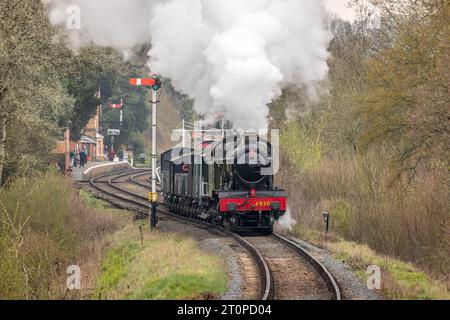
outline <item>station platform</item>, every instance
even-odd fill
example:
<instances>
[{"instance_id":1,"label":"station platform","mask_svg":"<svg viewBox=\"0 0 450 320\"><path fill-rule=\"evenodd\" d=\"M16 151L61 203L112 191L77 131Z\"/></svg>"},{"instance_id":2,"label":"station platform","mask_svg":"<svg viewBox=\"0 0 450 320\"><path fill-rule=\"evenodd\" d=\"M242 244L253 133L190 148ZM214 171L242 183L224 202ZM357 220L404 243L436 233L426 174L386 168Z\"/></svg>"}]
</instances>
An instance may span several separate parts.
<instances>
[{"instance_id":1,"label":"station platform","mask_svg":"<svg viewBox=\"0 0 450 320\"><path fill-rule=\"evenodd\" d=\"M121 169L131 168L131 165L126 161L121 162L113 161L115 162L107 161L100 162L88 162L85 166L81 168L77 167L72 167L72 176L73 180L78 181L89 181L89 179L97 175L108 172L116 170Z\"/></svg>"}]
</instances>

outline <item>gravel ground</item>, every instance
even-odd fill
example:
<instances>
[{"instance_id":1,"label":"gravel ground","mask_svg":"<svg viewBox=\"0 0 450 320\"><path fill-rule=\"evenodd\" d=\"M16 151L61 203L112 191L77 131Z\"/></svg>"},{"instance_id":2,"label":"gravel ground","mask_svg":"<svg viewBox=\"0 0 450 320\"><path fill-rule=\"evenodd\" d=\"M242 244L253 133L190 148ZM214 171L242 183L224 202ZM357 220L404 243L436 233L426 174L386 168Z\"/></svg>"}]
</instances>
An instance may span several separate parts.
<instances>
[{"instance_id":1,"label":"gravel ground","mask_svg":"<svg viewBox=\"0 0 450 320\"><path fill-rule=\"evenodd\" d=\"M316 247L304 241L293 238L291 239L299 244L312 255L320 261L332 274L338 283L344 300L382 300L382 298L373 291L368 289L365 283L353 272L349 266L340 261L333 258L330 253L322 249Z\"/></svg>"},{"instance_id":2,"label":"gravel ground","mask_svg":"<svg viewBox=\"0 0 450 320\"><path fill-rule=\"evenodd\" d=\"M332 297L323 280L320 275L309 262L292 249L274 238L270 237L259 236L257 237L245 237L245 239L257 248L263 256L267 262L272 274L275 286L274 291L274 300L330 300Z\"/></svg>"},{"instance_id":3,"label":"gravel ground","mask_svg":"<svg viewBox=\"0 0 450 320\"><path fill-rule=\"evenodd\" d=\"M241 269L237 258L234 251L230 246L235 242L231 239L219 238L211 238L200 241L199 246L201 249L213 255L219 256L226 261L228 277L228 290L218 299L223 300L238 300L243 298L243 294L241 286L243 282L243 278L241 274Z\"/></svg>"}]
</instances>

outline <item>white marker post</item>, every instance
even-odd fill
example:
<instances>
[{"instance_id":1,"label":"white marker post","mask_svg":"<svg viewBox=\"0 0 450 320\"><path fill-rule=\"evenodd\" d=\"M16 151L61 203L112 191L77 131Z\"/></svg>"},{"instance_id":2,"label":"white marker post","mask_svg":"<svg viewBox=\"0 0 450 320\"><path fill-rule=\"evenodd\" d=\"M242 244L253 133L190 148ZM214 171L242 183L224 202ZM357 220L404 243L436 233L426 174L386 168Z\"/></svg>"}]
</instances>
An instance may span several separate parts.
<instances>
[{"instance_id":1,"label":"white marker post","mask_svg":"<svg viewBox=\"0 0 450 320\"><path fill-rule=\"evenodd\" d=\"M155 76L152 78L134 78L130 79L130 85L135 86L146 86L152 88L152 155L152 190L149 195L150 207L150 228L152 229L156 227L156 209L158 205L158 196L156 190L156 182L157 176L156 171L157 151L156 147L157 139L157 105L159 101L157 101L157 93L161 87L161 83L159 77Z\"/></svg>"}]
</instances>

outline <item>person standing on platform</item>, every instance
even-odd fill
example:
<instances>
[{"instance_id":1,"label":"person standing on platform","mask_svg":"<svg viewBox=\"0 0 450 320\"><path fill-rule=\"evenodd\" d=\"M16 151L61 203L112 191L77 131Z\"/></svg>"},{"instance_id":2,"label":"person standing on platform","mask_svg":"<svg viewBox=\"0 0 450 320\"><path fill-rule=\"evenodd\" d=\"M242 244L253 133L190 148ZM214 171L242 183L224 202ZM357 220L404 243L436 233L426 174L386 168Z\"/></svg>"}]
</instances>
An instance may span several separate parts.
<instances>
[{"instance_id":1,"label":"person standing on platform","mask_svg":"<svg viewBox=\"0 0 450 320\"><path fill-rule=\"evenodd\" d=\"M80 165L79 167L81 168L85 166L87 157L87 151L85 146L82 150L82 152L81 150L79 154L80 160Z\"/></svg>"},{"instance_id":2,"label":"person standing on platform","mask_svg":"<svg viewBox=\"0 0 450 320\"><path fill-rule=\"evenodd\" d=\"M110 161L114 161L115 157L115 153L113 148L112 147L109 153L109 159Z\"/></svg>"}]
</instances>

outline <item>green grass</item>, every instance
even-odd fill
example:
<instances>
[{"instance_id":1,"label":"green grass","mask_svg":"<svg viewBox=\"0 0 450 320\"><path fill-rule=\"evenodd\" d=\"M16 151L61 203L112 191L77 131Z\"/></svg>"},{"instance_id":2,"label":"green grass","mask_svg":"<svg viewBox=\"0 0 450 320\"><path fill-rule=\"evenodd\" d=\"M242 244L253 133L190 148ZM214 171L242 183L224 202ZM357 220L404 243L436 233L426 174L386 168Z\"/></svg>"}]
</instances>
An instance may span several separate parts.
<instances>
[{"instance_id":1,"label":"green grass","mask_svg":"<svg viewBox=\"0 0 450 320\"><path fill-rule=\"evenodd\" d=\"M291 234L330 251L334 258L345 263L350 266L360 279L366 282L369 276L366 272L369 266L375 265L380 267L382 274L382 289L377 293L386 298L398 300L434 300L439 299L450 300L450 293L443 281L436 280L410 263L404 262L394 258L379 254L365 245L350 241L346 241L332 233L327 234L300 224L295 226Z\"/></svg>"},{"instance_id":2,"label":"green grass","mask_svg":"<svg viewBox=\"0 0 450 320\"><path fill-rule=\"evenodd\" d=\"M113 214L117 218L121 218L118 220L126 222L130 216L130 211L114 207L113 205L106 201L101 199L97 198L88 191L81 189L78 195L81 200L86 207L92 209L96 212L101 215L105 214Z\"/></svg>"},{"instance_id":3,"label":"green grass","mask_svg":"<svg viewBox=\"0 0 450 320\"><path fill-rule=\"evenodd\" d=\"M195 241L175 235L166 235L148 232L146 222L138 222L128 225L115 235L112 246L108 249L102 263L100 275L97 280L95 292L91 298L96 299L149 299L153 300L192 299L209 297L219 295L225 291L227 286L227 277L221 262L218 258L204 254L197 247ZM80 190L79 195L83 202L89 207L97 209L104 209L110 207L108 203L93 196L85 190ZM139 225L144 231L142 242L140 235ZM122 210L116 210L122 212L128 213Z\"/></svg>"},{"instance_id":4,"label":"green grass","mask_svg":"<svg viewBox=\"0 0 450 320\"><path fill-rule=\"evenodd\" d=\"M70 204L70 182L57 174L48 172L25 178L19 178L0 191L0 299L16 299L39 298L44 299L56 297L57 293L52 287L57 265L70 258L76 246L76 235L68 226L66 222Z\"/></svg>"},{"instance_id":5,"label":"green grass","mask_svg":"<svg viewBox=\"0 0 450 320\"><path fill-rule=\"evenodd\" d=\"M116 235L113 246L109 250L103 263L101 274L97 282L97 288L93 299L140 299L161 300L198 299L220 295L227 289L227 278L222 262L219 258L205 254L197 248L196 242L178 235L144 232L144 240L140 239L138 223L127 227Z\"/></svg>"},{"instance_id":6,"label":"green grass","mask_svg":"<svg viewBox=\"0 0 450 320\"><path fill-rule=\"evenodd\" d=\"M450 293L442 282L434 279L411 264L389 257L380 255L366 246L352 242L340 240L336 242L331 242L326 245L329 248L336 258L349 264L365 282L369 276L366 272L368 266L375 265L380 267L382 274L382 284L381 295L389 299L404 300L423 300L450 299Z\"/></svg>"},{"instance_id":7,"label":"green grass","mask_svg":"<svg viewBox=\"0 0 450 320\"><path fill-rule=\"evenodd\" d=\"M17 179L0 191L0 299L58 299L74 297L65 290L66 269L68 265L79 264L83 271L83 281L95 277L95 270L92 266L99 261L106 236L116 231L118 227L117 217L106 210L96 210L87 208L78 196L79 192L74 186L73 181L49 170L50 172L38 173ZM86 193L81 193L87 200ZM83 262L89 267L84 268Z\"/></svg>"},{"instance_id":8,"label":"green grass","mask_svg":"<svg viewBox=\"0 0 450 320\"><path fill-rule=\"evenodd\" d=\"M102 200L94 197L92 194L87 191L83 189L82 188L79 192L79 196L84 203L89 207L99 209L111 208L111 205L105 201Z\"/></svg>"},{"instance_id":9,"label":"green grass","mask_svg":"<svg viewBox=\"0 0 450 320\"><path fill-rule=\"evenodd\" d=\"M119 280L127 276L130 265L140 250L138 243L132 242L134 243L124 244L120 245L109 250L104 261L102 265L102 274L99 280L99 286L95 295L100 299L102 295L102 292L107 292L112 290L118 286Z\"/></svg>"},{"instance_id":10,"label":"green grass","mask_svg":"<svg viewBox=\"0 0 450 320\"><path fill-rule=\"evenodd\" d=\"M222 292L223 283L221 278L214 279L213 277L205 277L200 275L190 274L173 274L162 278L147 280L140 290L128 296L131 299L154 299L158 300L162 299L177 300L175 299L202 297L209 297L209 293L213 294ZM212 288L218 288L216 289L211 289Z\"/></svg>"}]
</instances>

